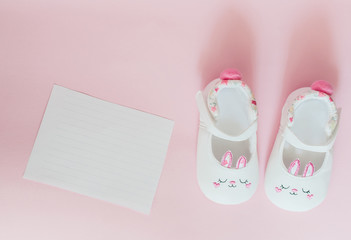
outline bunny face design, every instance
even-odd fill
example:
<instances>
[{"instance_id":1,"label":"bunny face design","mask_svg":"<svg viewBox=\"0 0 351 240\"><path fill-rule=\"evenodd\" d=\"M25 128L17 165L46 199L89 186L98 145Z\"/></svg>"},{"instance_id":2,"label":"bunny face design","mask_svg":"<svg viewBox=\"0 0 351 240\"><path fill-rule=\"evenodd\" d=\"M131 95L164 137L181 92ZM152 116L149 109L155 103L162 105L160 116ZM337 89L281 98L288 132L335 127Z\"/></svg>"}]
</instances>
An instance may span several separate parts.
<instances>
[{"instance_id":1,"label":"bunny face design","mask_svg":"<svg viewBox=\"0 0 351 240\"><path fill-rule=\"evenodd\" d=\"M224 179L218 178L218 180L214 181L213 184L214 187L217 188L221 187L222 188L224 187L233 188L233 189L238 187L238 185L241 189L241 186L246 187L244 188L249 189L251 186L251 181L250 183L247 179L245 180L239 179L239 181L238 182L234 180Z\"/></svg>"},{"instance_id":2,"label":"bunny face design","mask_svg":"<svg viewBox=\"0 0 351 240\"><path fill-rule=\"evenodd\" d=\"M251 181L250 183L248 179L240 179L218 178L218 179L212 182L213 186L216 188L221 188L226 187L229 189L233 189L238 187L239 186L243 186L247 189L251 187ZM221 162L221 166L228 168L232 168L233 162L233 156L232 152L229 150L225 152L225 153L222 157ZM244 155L240 156L236 162L235 169L240 169L246 167L247 161Z\"/></svg>"},{"instance_id":3,"label":"bunny face design","mask_svg":"<svg viewBox=\"0 0 351 240\"><path fill-rule=\"evenodd\" d=\"M291 186L281 184L281 185L275 187L275 191L280 194L290 194L292 198L293 197L303 196L305 198L309 200L312 200L314 196L314 194L309 190L302 188L301 189L295 188L289 187Z\"/></svg>"},{"instance_id":4,"label":"bunny face design","mask_svg":"<svg viewBox=\"0 0 351 240\"><path fill-rule=\"evenodd\" d=\"M314 195L309 189L305 188L298 188L283 184L279 184L281 185L275 187L275 191L278 193L282 193L287 192L293 197L302 196L306 197L306 199L311 200L313 199ZM301 164L299 159L295 159L290 165L288 171L291 175L298 176ZM313 175L314 171L314 166L310 161L305 167L305 168L301 177L305 178L306 177L310 177Z\"/></svg>"}]
</instances>

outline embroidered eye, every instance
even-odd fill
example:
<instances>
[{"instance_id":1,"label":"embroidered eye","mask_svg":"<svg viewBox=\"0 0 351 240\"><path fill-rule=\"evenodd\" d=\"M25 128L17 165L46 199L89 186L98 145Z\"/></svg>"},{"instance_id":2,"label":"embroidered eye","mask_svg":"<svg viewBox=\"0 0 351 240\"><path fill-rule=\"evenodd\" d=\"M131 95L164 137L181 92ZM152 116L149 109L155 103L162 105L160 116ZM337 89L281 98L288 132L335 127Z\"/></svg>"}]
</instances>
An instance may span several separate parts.
<instances>
[{"instance_id":1,"label":"embroidered eye","mask_svg":"<svg viewBox=\"0 0 351 240\"><path fill-rule=\"evenodd\" d=\"M286 187L281 184L282 185L280 185L282 189L286 189L290 188L290 186Z\"/></svg>"},{"instance_id":2,"label":"embroidered eye","mask_svg":"<svg viewBox=\"0 0 351 240\"><path fill-rule=\"evenodd\" d=\"M307 194L311 193L310 192L310 190L305 191L302 187L302 191Z\"/></svg>"},{"instance_id":3,"label":"embroidered eye","mask_svg":"<svg viewBox=\"0 0 351 240\"><path fill-rule=\"evenodd\" d=\"M227 180L226 178L223 182L219 177L218 181L219 183L223 183L227 182Z\"/></svg>"},{"instance_id":4,"label":"embroidered eye","mask_svg":"<svg viewBox=\"0 0 351 240\"><path fill-rule=\"evenodd\" d=\"M243 181L240 179L239 178L240 183L244 184L248 184L248 180Z\"/></svg>"}]
</instances>

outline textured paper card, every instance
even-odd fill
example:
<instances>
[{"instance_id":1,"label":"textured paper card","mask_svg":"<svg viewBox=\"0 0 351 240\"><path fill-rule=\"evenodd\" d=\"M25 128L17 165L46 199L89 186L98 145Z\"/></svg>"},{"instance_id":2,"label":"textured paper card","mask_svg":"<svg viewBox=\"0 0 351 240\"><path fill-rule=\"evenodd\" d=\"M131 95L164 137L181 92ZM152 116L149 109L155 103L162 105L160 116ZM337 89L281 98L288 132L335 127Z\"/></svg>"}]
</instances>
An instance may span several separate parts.
<instances>
[{"instance_id":1,"label":"textured paper card","mask_svg":"<svg viewBox=\"0 0 351 240\"><path fill-rule=\"evenodd\" d=\"M101 100L60 86L54 85L36 140L24 174L24 178L47 184L120 205L148 214L150 211L166 155L174 123L173 121L157 116Z\"/></svg>"}]
</instances>

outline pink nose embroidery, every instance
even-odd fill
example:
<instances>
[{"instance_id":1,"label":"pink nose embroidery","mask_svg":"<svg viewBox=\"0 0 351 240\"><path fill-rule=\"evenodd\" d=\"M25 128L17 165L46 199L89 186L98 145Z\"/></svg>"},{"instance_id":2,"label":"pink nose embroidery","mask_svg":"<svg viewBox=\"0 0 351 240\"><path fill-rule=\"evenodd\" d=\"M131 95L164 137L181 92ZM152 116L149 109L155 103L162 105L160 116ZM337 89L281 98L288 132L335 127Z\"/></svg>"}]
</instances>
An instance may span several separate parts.
<instances>
[{"instance_id":1,"label":"pink nose embroidery","mask_svg":"<svg viewBox=\"0 0 351 240\"><path fill-rule=\"evenodd\" d=\"M217 188L220 186L220 183L214 182L213 183L214 187Z\"/></svg>"},{"instance_id":2,"label":"pink nose embroidery","mask_svg":"<svg viewBox=\"0 0 351 240\"><path fill-rule=\"evenodd\" d=\"M230 181L229 183L234 185L236 182L234 181Z\"/></svg>"},{"instance_id":3,"label":"pink nose embroidery","mask_svg":"<svg viewBox=\"0 0 351 240\"><path fill-rule=\"evenodd\" d=\"M275 191L278 193L279 193L283 190L281 188L275 187Z\"/></svg>"},{"instance_id":4,"label":"pink nose embroidery","mask_svg":"<svg viewBox=\"0 0 351 240\"><path fill-rule=\"evenodd\" d=\"M247 185L246 183L246 188L250 188L251 184L252 183L248 183Z\"/></svg>"},{"instance_id":5,"label":"pink nose embroidery","mask_svg":"<svg viewBox=\"0 0 351 240\"><path fill-rule=\"evenodd\" d=\"M296 189L292 189L292 192L295 193L299 190Z\"/></svg>"},{"instance_id":6,"label":"pink nose embroidery","mask_svg":"<svg viewBox=\"0 0 351 240\"><path fill-rule=\"evenodd\" d=\"M307 197L310 201L312 199L314 195L312 194L308 194Z\"/></svg>"}]
</instances>

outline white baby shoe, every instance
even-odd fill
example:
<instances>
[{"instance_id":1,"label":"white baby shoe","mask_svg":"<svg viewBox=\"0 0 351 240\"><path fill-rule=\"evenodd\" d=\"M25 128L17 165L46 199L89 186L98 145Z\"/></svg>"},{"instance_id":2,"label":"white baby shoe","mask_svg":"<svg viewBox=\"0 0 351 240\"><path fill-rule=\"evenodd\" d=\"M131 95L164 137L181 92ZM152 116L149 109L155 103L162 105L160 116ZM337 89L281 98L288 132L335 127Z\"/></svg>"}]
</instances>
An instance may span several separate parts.
<instances>
[{"instance_id":1,"label":"white baby shoe","mask_svg":"<svg viewBox=\"0 0 351 240\"><path fill-rule=\"evenodd\" d=\"M200 114L200 124L198 137L197 160L197 174L200 187L205 196L215 202L223 204L237 204L249 200L257 189L258 179L257 139L256 135L257 125L257 113L256 102L252 94L250 89L244 81L241 81L241 76L239 72L235 70L227 70L221 73L220 79L216 79L209 83L203 92L199 91L196 96L198 106Z\"/></svg>"},{"instance_id":2,"label":"white baby shoe","mask_svg":"<svg viewBox=\"0 0 351 240\"><path fill-rule=\"evenodd\" d=\"M283 209L291 211L307 211L317 206L323 201L326 196L331 172L333 156L332 155L333 146L337 132L340 113L331 97L332 91L332 87L328 82L322 81L316 81L311 87L301 88L291 93L286 101L283 109L280 123L280 127L269 161L266 171L265 182L265 190L268 197L274 204Z\"/></svg>"}]
</instances>

